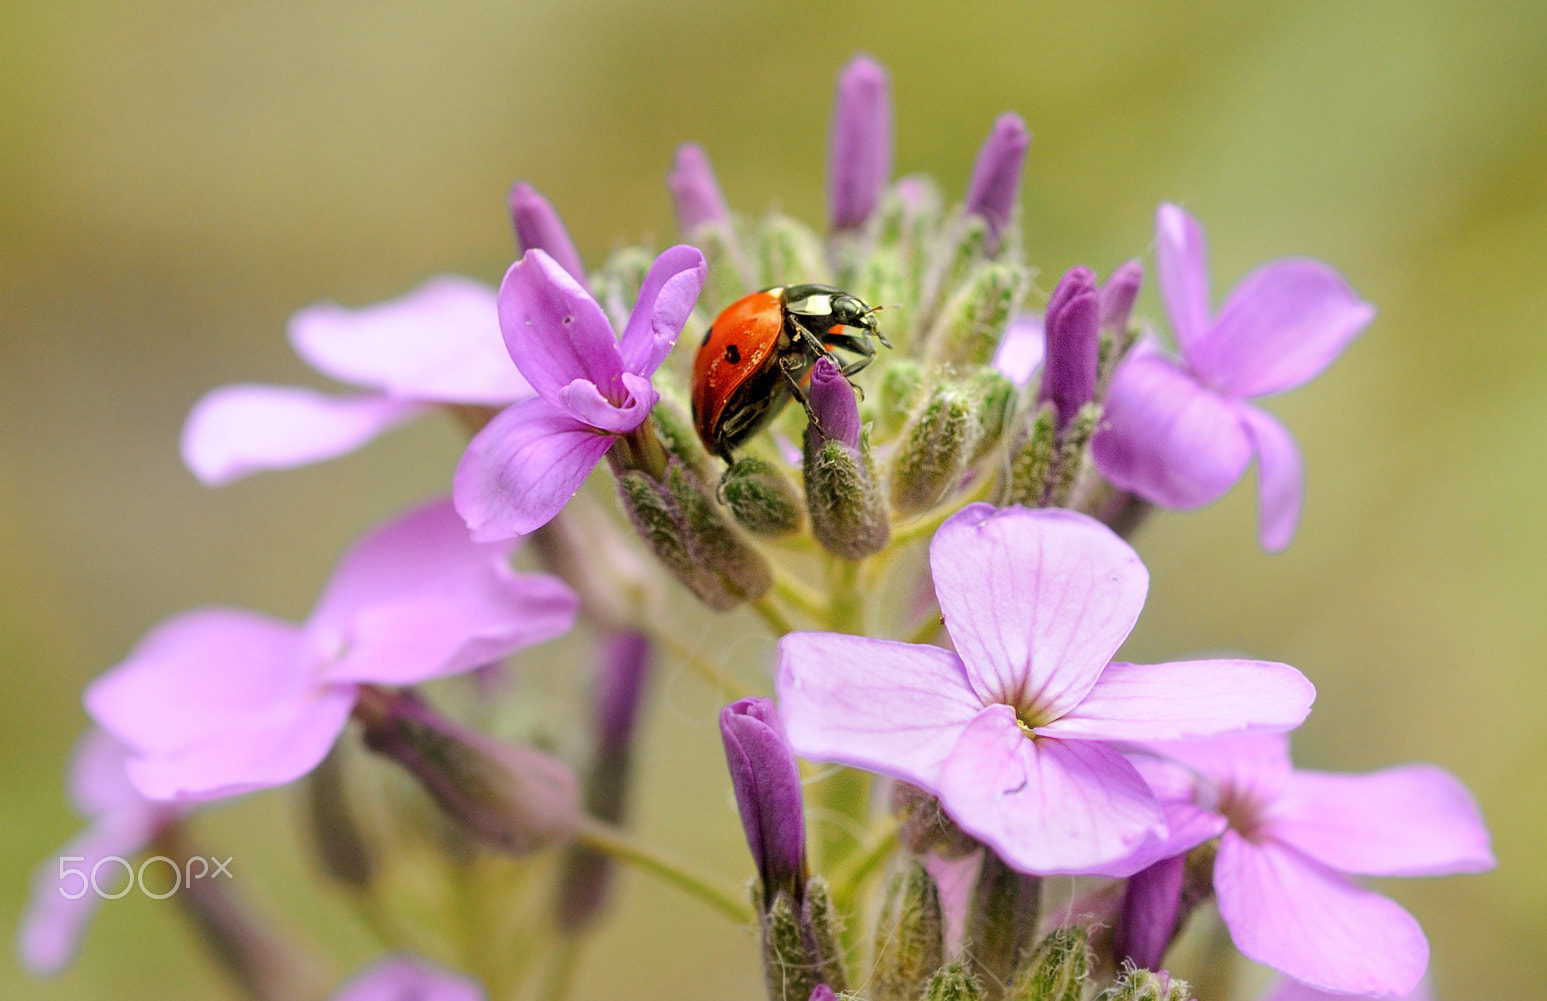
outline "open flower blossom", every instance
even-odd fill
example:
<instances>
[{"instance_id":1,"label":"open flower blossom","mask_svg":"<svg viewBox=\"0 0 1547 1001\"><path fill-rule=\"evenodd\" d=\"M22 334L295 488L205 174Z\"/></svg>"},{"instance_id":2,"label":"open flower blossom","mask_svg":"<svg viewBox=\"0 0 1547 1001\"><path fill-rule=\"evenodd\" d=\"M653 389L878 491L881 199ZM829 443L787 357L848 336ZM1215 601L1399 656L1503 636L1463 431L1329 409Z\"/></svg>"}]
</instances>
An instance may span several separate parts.
<instances>
[{"instance_id":1,"label":"open flower blossom","mask_svg":"<svg viewBox=\"0 0 1547 1001\"><path fill-rule=\"evenodd\" d=\"M471 979L443 969L411 955L400 954L388 956L371 964L332 995L331 1001L485 1001L487 995L483 988Z\"/></svg>"},{"instance_id":2,"label":"open flower blossom","mask_svg":"<svg viewBox=\"0 0 1547 1001\"><path fill-rule=\"evenodd\" d=\"M112 736L92 727L78 740L71 763L68 784L72 804L89 826L38 868L18 934L18 954L23 966L37 976L52 976L64 970L75 956L90 921L103 898L92 889L90 880L94 873L105 890L112 879L123 876L117 864L99 867L106 858L132 858L151 842L159 829L182 818L189 811L187 806L147 801L130 783L124 768L130 751ZM64 860L72 863L67 867L82 875L66 874Z\"/></svg>"},{"instance_id":3,"label":"open flower blossom","mask_svg":"<svg viewBox=\"0 0 1547 1001\"><path fill-rule=\"evenodd\" d=\"M286 783L308 773L326 754L350 717L360 683L409 685L474 669L569 631L576 615L577 599L562 582L543 574L516 574L507 563L512 544L474 544L448 500L418 508L369 534L344 557L306 624L297 625L245 610L209 607L180 614L153 628L125 661L88 686L83 701L97 723L131 748L127 774L140 793L155 800L208 799Z\"/></svg>"},{"instance_id":4,"label":"open flower blossom","mask_svg":"<svg viewBox=\"0 0 1547 1001\"><path fill-rule=\"evenodd\" d=\"M1133 766L1109 743L1292 728L1305 719L1315 694L1310 682L1288 665L1242 660L1176 662L1146 666L1110 661L1136 622L1148 590L1148 574L1131 547L1092 518L1064 510L997 509L982 503L967 506L941 525L930 547L930 564L943 618L956 650L833 633L788 633L781 641L777 684L781 711L791 744L802 757L846 764L902 778L935 794L953 820L1021 871L1052 874L1089 871L1127 856L1168 834L1163 809Z\"/></svg>"},{"instance_id":5,"label":"open flower blossom","mask_svg":"<svg viewBox=\"0 0 1547 1001\"><path fill-rule=\"evenodd\" d=\"M1149 744L1156 758L1133 758L1156 792L1167 798L1190 794L1192 804L1229 823L1221 838L1212 876L1220 914L1240 952L1313 988L1334 992L1403 996L1416 989L1428 964L1428 944L1415 918L1390 899L1360 887L1345 875L1419 876L1482 872L1495 866L1489 835L1473 797L1453 774L1430 764L1410 764L1364 774L1341 774L1292 769L1286 735L1258 734L1207 740Z\"/></svg>"},{"instance_id":6,"label":"open flower blossom","mask_svg":"<svg viewBox=\"0 0 1547 1001\"><path fill-rule=\"evenodd\" d=\"M224 485L255 472L295 467L342 456L441 404L501 407L532 395L532 389L511 362L500 339L495 291L482 283L450 274L430 279L400 298L355 310L324 302L295 313L288 327L293 349L314 369L341 382L371 390L354 396L331 396L305 387L245 384L225 386L207 393L192 409L183 429L181 447L186 466L207 486Z\"/></svg>"},{"instance_id":7,"label":"open flower blossom","mask_svg":"<svg viewBox=\"0 0 1547 1001\"><path fill-rule=\"evenodd\" d=\"M708 270L701 251L680 244L660 253L649 271L620 338L589 291L543 250L529 250L507 272L499 293L500 326L509 355L537 393L500 413L472 440L457 469L454 484L456 506L477 540L487 542L527 533L547 523L562 508L618 437L643 424L659 396L649 379L672 349L696 302Z\"/></svg>"},{"instance_id":8,"label":"open flower blossom","mask_svg":"<svg viewBox=\"0 0 1547 1001\"><path fill-rule=\"evenodd\" d=\"M1157 213L1157 266L1161 290L1182 357L1174 360L1148 342L1140 343L1119 368L1108 393L1104 423L1091 445L1099 470L1112 483L1158 505L1175 509L1195 508L1218 500L1243 474L1255 453L1258 463L1261 544L1268 551L1281 551L1293 540L1303 498L1303 462L1293 437L1275 417L1245 401L1295 388L1323 372L1375 316L1374 307L1360 299L1333 268L1313 259L1287 258L1266 263L1245 276L1211 319L1207 246L1202 228L1195 218L1176 205L1162 204Z\"/></svg>"},{"instance_id":9,"label":"open flower blossom","mask_svg":"<svg viewBox=\"0 0 1547 1001\"><path fill-rule=\"evenodd\" d=\"M1282 978L1262 996L1261 1001L1345 1001L1348 995L1321 991L1288 978ZM1386 994L1385 1001L1434 1001L1434 993L1426 977L1410 992L1399 996Z\"/></svg>"}]
</instances>

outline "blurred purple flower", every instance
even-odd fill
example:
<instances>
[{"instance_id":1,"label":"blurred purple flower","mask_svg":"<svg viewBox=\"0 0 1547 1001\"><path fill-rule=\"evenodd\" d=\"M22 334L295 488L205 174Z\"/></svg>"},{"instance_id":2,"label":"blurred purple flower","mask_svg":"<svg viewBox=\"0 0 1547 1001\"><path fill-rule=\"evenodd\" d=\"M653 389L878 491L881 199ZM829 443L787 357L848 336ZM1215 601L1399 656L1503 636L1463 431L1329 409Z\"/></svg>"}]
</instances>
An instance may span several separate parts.
<instances>
[{"instance_id":1,"label":"blurred purple flower","mask_svg":"<svg viewBox=\"0 0 1547 1001\"><path fill-rule=\"evenodd\" d=\"M1260 1001L1346 1001L1348 994L1324 992L1288 978L1282 978L1272 986ZM1381 995L1377 997L1386 1001L1434 1001L1434 993L1427 977L1421 979L1417 986L1409 993L1401 995Z\"/></svg>"},{"instance_id":2,"label":"blurred purple flower","mask_svg":"<svg viewBox=\"0 0 1547 1001\"><path fill-rule=\"evenodd\" d=\"M494 290L479 282L446 274L431 279L400 298L356 310L321 302L293 315L288 334L294 350L315 369L339 381L375 391L364 395L334 397L304 387L244 384L221 387L205 395L191 411L182 431L181 449L186 466L207 486L221 486L258 471L291 468L345 455L400 424L426 413L438 403L501 407L532 395L532 389L511 362L500 339Z\"/></svg>"},{"instance_id":3,"label":"blurred purple flower","mask_svg":"<svg viewBox=\"0 0 1547 1001\"><path fill-rule=\"evenodd\" d=\"M559 216L547 199L528 184L518 181L509 192L508 203L519 252L524 253L531 250L543 250L578 282L585 284L586 274L580 256Z\"/></svg>"},{"instance_id":4,"label":"blurred purple flower","mask_svg":"<svg viewBox=\"0 0 1547 1001\"><path fill-rule=\"evenodd\" d=\"M777 686L791 745L805 758L842 763L891 775L932 791L959 826L990 845L1010 866L1034 873L1079 873L1121 859L1168 833L1162 809L1135 768L1108 743L1294 727L1307 715L1315 690L1299 672L1287 665L1238 660L1180 662L1145 666L1109 661L1137 620L1147 592L1148 574L1131 548L1098 522L1074 512L972 504L946 521L931 543L931 567L944 620L957 653L933 647L831 633L790 633L781 640Z\"/></svg>"},{"instance_id":5,"label":"blurred purple flower","mask_svg":"<svg viewBox=\"0 0 1547 1001\"><path fill-rule=\"evenodd\" d=\"M1201 741L1155 743L1147 746L1159 759L1134 758L1155 792L1168 799L1184 789L1194 805L1226 821L1212 875L1220 913L1238 949L1250 959L1272 967L1315 989L1339 993L1405 995L1416 989L1428 963L1428 944L1416 920L1392 900L1359 887L1345 875L1419 876L1482 872L1495 866L1487 829L1473 797L1452 774L1433 765L1411 764L1359 775L1292 770L1286 736L1262 734Z\"/></svg>"},{"instance_id":6,"label":"blurred purple flower","mask_svg":"<svg viewBox=\"0 0 1547 1001\"><path fill-rule=\"evenodd\" d=\"M780 889L800 901L806 878L805 840L802 789L798 766L771 699L744 698L723 708L720 715L720 727L730 774L746 838L762 881L764 898L769 903Z\"/></svg>"},{"instance_id":7,"label":"blurred purple flower","mask_svg":"<svg viewBox=\"0 0 1547 1001\"><path fill-rule=\"evenodd\" d=\"M701 251L679 244L656 257L620 339L590 293L541 249L528 251L507 273L499 293L500 325L509 354L538 395L503 410L472 440L457 469L454 484L456 506L477 541L487 542L527 533L547 523L563 507L618 436L635 430L646 420L658 396L649 379L671 350L694 306L708 271Z\"/></svg>"},{"instance_id":8,"label":"blurred purple flower","mask_svg":"<svg viewBox=\"0 0 1547 1001\"><path fill-rule=\"evenodd\" d=\"M1035 313L1026 313L1015 316L1008 325L1001 339L992 362L994 368L1020 387L1027 386L1043 365L1046 348L1045 342L1044 315Z\"/></svg>"},{"instance_id":9,"label":"blurred purple flower","mask_svg":"<svg viewBox=\"0 0 1547 1001\"><path fill-rule=\"evenodd\" d=\"M892 162L892 117L888 74L880 64L867 55L857 55L845 66L838 77L829 138L828 194L831 227L836 231L859 229L871 217L890 178Z\"/></svg>"},{"instance_id":10,"label":"blurred purple flower","mask_svg":"<svg viewBox=\"0 0 1547 1001\"><path fill-rule=\"evenodd\" d=\"M485 1001L487 996L483 988L471 979L451 972L413 956L399 954L388 956L373 963L332 995L330 1001Z\"/></svg>"},{"instance_id":11,"label":"blurred purple flower","mask_svg":"<svg viewBox=\"0 0 1547 1001\"><path fill-rule=\"evenodd\" d=\"M1357 296L1334 270L1319 261L1294 257L1270 262L1249 273L1232 291L1211 321L1207 251L1203 231L1196 219L1176 205L1162 204L1157 214L1158 269L1161 288L1182 355L1177 361L1142 343L1119 368L1109 392L1103 424L1093 441L1093 455L1103 475L1117 486L1165 508L1188 509L1216 501L1241 477L1255 453L1259 466L1260 538L1264 549L1280 552L1292 540L1302 507L1303 473L1300 453L1289 431L1273 416L1245 401L1294 388L1319 375L1372 320L1376 310Z\"/></svg>"},{"instance_id":12,"label":"blurred purple flower","mask_svg":"<svg viewBox=\"0 0 1547 1001\"><path fill-rule=\"evenodd\" d=\"M566 585L544 574L514 574L507 562L511 544L473 544L448 500L441 500L412 511L369 534L344 556L308 621L300 626L243 610L206 607L175 616L153 629L126 660L87 687L84 700L92 719L131 748L127 775L142 795L157 800L208 799L286 783L308 773L326 754L348 720L361 683L409 685L470 670L569 631L578 602Z\"/></svg>"},{"instance_id":13,"label":"blurred purple flower","mask_svg":"<svg viewBox=\"0 0 1547 1001\"><path fill-rule=\"evenodd\" d=\"M92 727L81 738L74 749L68 780L71 801L77 813L89 822L87 828L38 868L34 877L29 901L18 930L18 953L22 965L35 976L51 976L61 972L73 961L90 920L103 899L88 882L98 871L97 866L108 857L131 859L156 837L157 830L184 817L188 807L147 801L130 783L124 769L130 751L111 736ZM117 866L107 866L101 879L119 876ZM79 863L67 867L85 874L79 877L65 873L65 862Z\"/></svg>"},{"instance_id":14,"label":"blurred purple flower","mask_svg":"<svg viewBox=\"0 0 1547 1001\"><path fill-rule=\"evenodd\" d=\"M671 192L679 230L688 233L703 225L729 223L730 215L706 152L699 144L686 143L678 146L673 167L668 176L668 186Z\"/></svg>"},{"instance_id":15,"label":"blurred purple flower","mask_svg":"<svg viewBox=\"0 0 1547 1001\"><path fill-rule=\"evenodd\" d=\"M1019 202L1022 174L1031 136L1022 119L1014 113L1006 113L998 118L975 163L965 204L967 213L980 215L988 224L988 250L991 254L997 251L1002 235L1012 221Z\"/></svg>"}]
</instances>

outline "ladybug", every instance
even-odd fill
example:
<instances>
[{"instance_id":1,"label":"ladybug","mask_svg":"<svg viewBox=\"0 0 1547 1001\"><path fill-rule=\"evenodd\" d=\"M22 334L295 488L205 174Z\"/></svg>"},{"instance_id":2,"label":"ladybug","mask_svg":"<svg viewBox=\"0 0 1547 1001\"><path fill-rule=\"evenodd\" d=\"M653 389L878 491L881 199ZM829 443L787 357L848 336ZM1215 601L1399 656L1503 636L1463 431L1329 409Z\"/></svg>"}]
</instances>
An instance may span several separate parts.
<instances>
[{"instance_id":1,"label":"ladybug","mask_svg":"<svg viewBox=\"0 0 1547 1001\"><path fill-rule=\"evenodd\" d=\"M857 297L830 285L802 284L765 289L737 300L720 313L702 339L693 366L691 394L692 415L697 433L707 449L731 464L732 452L768 425L794 395L804 401L803 384L818 359L828 355L847 378L865 368L877 355L872 336L886 347L892 347L878 329L873 308ZM855 356L845 363L832 354L834 348Z\"/></svg>"}]
</instances>

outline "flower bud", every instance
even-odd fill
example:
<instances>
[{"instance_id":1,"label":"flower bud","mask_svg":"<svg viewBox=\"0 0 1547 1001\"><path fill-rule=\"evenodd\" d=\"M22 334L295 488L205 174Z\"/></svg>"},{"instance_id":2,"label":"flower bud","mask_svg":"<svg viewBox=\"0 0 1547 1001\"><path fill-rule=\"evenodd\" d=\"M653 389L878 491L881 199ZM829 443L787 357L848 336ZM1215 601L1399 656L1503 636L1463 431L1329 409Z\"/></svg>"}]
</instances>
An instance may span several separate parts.
<instances>
[{"instance_id":1,"label":"flower bud","mask_svg":"<svg viewBox=\"0 0 1547 1001\"><path fill-rule=\"evenodd\" d=\"M619 493L625 512L637 533L660 563L706 605L718 611L730 610L739 603L706 568L699 565L686 539L680 509L673 498L657 482L639 470L625 470L617 476Z\"/></svg>"},{"instance_id":2,"label":"flower bud","mask_svg":"<svg viewBox=\"0 0 1547 1001\"><path fill-rule=\"evenodd\" d=\"M976 161L966 200L966 210L985 219L989 226L988 250L991 255L996 252L1003 234L1012 221L1018 207L1022 174L1031 137L1022 119L1013 113L1006 113L997 120Z\"/></svg>"},{"instance_id":3,"label":"flower bud","mask_svg":"<svg viewBox=\"0 0 1547 1001\"><path fill-rule=\"evenodd\" d=\"M819 970L813 960L806 935L794 902L789 894L781 892L769 903L762 917L762 938L765 985L769 1001L799 1001L810 998L820 982Z\"/></svg>"},{"instance_id":4,"label":"flower bud","mask_svg":"<svg viewBox=\"0 0 1547 1001\"><path fill-rule=\"evenodd\" d=\"M1042 940L1025 960L1006 995L1007 1001L1081 1001L1090 974L1091 958L1087 930L1081 926L1058 928Z\"/></svg>"},{"instance_id":5,"label":"flower bud","mask_svg":"<svg viewBox=\"0 0 1547 1001\"><path fill-rule=\"evenodd\" d=\"M834 990L830 987L824 984L819 984L812 992L809 997L809 1001L836 1001L836 996Z\"/></svg>"},{"instance_id":6,"label":"flower bud","mask_svg":"<svg viewBox=\"0 0 1547 1001\"><path fill-rule=\"evenodd\" d=\"M575 776L563 763L528 747L498 742L444 720L412 692L391 693L364 685L355 712L363 724L365 744L372 750L396 761L417 778L438 805L470 835L512 855L526 855L571 838L580 821L580 808Z\"/></svg>"},{"instance_id":7,"label":"flower bud","mask_svg":"<svg viewBox=\"0 0 1547 1001\"><path fill-rule=\"evenodd\" d=\"M1029 948L1036 930L1039 904L1040 880L1009 868L992 849L985 849L968 914L965 948L994 984L1009 984L1020 962L1024 951Z\"/></svg>"},{"instance_id":8,"label":"flower bud","mask_svg":"<svg viewBox=\"0 0 1547 1001\"><path fill-rule=\"evenodd\" d=\"M983 365L991 361L1006 329L1021 305L1030 286L1030 271L1022 265L1011 262L995 262L978 266L948 300L935 321L925 343L924 358L926 362Z\"/></svg>"},{"instance_id":9,"label":"flower bud","mask_svg":"<svg viewBox=\"0 0 1547 1001\"><path fill-rule=\"evenodd\" d=\"M955 384L946 383L936 387L903 433L894 458L890 479L892 507L900 514L911 514L929 510L958 485L968 462L974 454L983 429L978 417L978 402Z\"/></svg>"},{"instance_id":10,"label":"flower bud","mask_svg":"<svg viewBox=\"0 0 1547 1001\"><path fill-rule=\"evenodd\" d=\"M772 585L772 573L766 560L738 529L723 516L723 510L709 498L711 491L675 458L668 463L666 484L681 510L688 539L697 560L720 581L720 586L739 603L760 598Z\"/></svg>"},{"instance_id":11,"label":"flower bud","mask_svg":"<svg viewBox=\"0 0 1547 1001\"><path fill-rule=\"evenodd\" d=\"M926 985L922 995L923 1001L982 1001L984 993L979 983L968 971L962 962L956 961L942 968L932 976Z\"/></svg>"},{"instance_id":12,"label":"flower bud","mask_svg":"<svg viewBox=\"0 0 1547 1001\"><path fill-rule=\"evenodd\" d=\"M878 419L883 438L894 433L902 427L918 401L923 385L923 370L918 362L907 358L897 358L889 361L882 375Z\"/></svg>"},{"instance_id":13,"label":"flower bud","mask_svg":"<svg viewBox=\"0 0 1547 1001\"><path fill-rule=\"evenodd\" d=\"M1057 456L1056 425L1055 411L1051 404L1045 404L1038 410L1030 428L1025 442L1011 465L1010 486L1007 503L1034 507L1039 505L1047 489Z\"/></svg>"},{"instance_id":14,"label":"flower bud","mask_svg":"<svg viewBox=\"0 0 1547 1001\"><path fill-rule=\"evenodd\" d=\"M891 534L885 505L877 488L866 438L860 424L857 404L851 387L830 360L822 358L813 369L808 398L809 418L805 439L803 470L807 503L812 523L812 535L831 553L855 560L882 550Z\"/></svg>"},{"instance_id":15,"label":"flower bud","mask_svg":"<svg viewBox=\"0 0 1547 1001\"><path fill-rule=\"evenodd\" d=\"M1002 438L1013 416L1018 389L1009 378L993 368L981 368L962 387L969 397L977 401L976 415L981 431L976 448L968 464L976 462L989 452Z\"/></svg>"},{"instance_id":16,"label":"flower bud","mask_svg":"<svg viewBox=\"0 0 1547 1001\"><path fill-rule=\"evenodd\" d=\"M705 150L697 143L684 143L677 148L673 167L667 178L676 214L678 229L685 234L690 234L703 225L729 223L730 215Z\"/></svg>"},{"instance_id":17,"label":"flower bud","mask_svg":"<svg viewBox=\"0 0 1547 1001\"><path fill-rule=\"evenodd\" d=\"M517 248L520 253L536 249L543 250L567 272L583 285L588 281L578 252L557 213L546 199L532 187L524 182L517 182L509 192L508 204L516 236Z\"/></svg>"},{"instance_id":18,"label":"flower bud","mask_svg":"<svg viewBox=\"0 0 1547 1001\"><path fill-rule=\"evenodd\" d=\"M1046 352L1041 383L1037 397L1038 405L1052 403L1057 419L1057 429L1060 438L1080 407L1092 400L1096 383L1100 332L1097 286L1094 275L1088 268L1078 267L1068 272L1059 283L1049 302L1044 324Z\"/></svg>"},{"instance_id":19,"label":"flower bud","mask_svg":"<svg viewBox=\"0 0 1547 1001\"><path fill-rule=\"evenodd\" d=\"M836 231L853 230L862 227L873 213L890 176L892 153L892 122L888 77L884 68L868 56L860 55L852 59L839 74L830 134L828 184L831 228Z\"/></svg>"},{"instance_id":20,"label":"flower bud","mask_svg":"<svg viewBox=\"0 0 1547 1001\"><path fill-rule=\"evenodd\" d=\"M765 698L744 698L725 707L720 713L720 727L730 774L746 838L760 877L765 902L769 905L781 890L798 901L802 898L807 878L802 790L798 766L772 701Z\"/></svg>"},{"instance_id":21,"label":"flower bud","mask_svg":"<svg viewBox=\"0 0 1547 1001\"><path fill-rule=\"evenodd\" d=\"M909 783L898 780L893 784L890 800L891 812L900 818L898 842L915 855L920 857L933 852L947 859L958 859L976 850L980 844L960 829L943 810L935 796Z\"/></svg>"},{"instance_id":22,"label":"flower bud","mask_svg":"<svg viewBox=\"0 0 1547 1001\"><path fill-rule=\"evenodd\" d=\"M1129 260L1114 270L1100 289L1100 328L1105 333L1125 332L1129 326L1133 307L1143 282L1144 272L1142 264L1136 260Z\"/></svg>"},{"instance_id":23,"label":"flower bud","mask_svg":"<svg viewBox=\"0 0 1547 1001\"><path fill-rule=\"evenodd\" d=\"M1186 981L1174 978L1166 971L1153 972L1145 969L1130 969L1122 972L1112 985L1100 994L1097 1001L1189 1001L1192 995L1190 987Z\"/></svg>"},{"instance_id":24,"label":"flower bud","mask_svg":"<svg viewBox=\"0 0 1547 1001\"><path fill-rule=\"evenodd\" d=\"M1087 403L1079 409L1073 420L1065 430L1059 449L1050 485L1043 498L1044 506L1066 506L1074 492L1077 483L1088 464L1087 447L1100 422L1103 409L1096 403Z\"/></svg>"},{"instance_id":25,"label":"flower bud","mask_svg":"<svg viewBox=\"0 0 1547 1001\"><path fill-rule=\"evenodd\" d=\"M633 736L651 665L652 651L649 639L639 632L625 631L606 637L596 680L593 701L593 721L596 749L586 780L584 798L587 814L610 824L622 824L627 814L627 797L632 767ZM573 844L566 853L556 889L555 919L562 930L573 933L589 925L605 910L614 868L612 859L588 847Z\"/></svg>"},{"instance_id":26,"label":"flower bud","mask_svg":"<svg viewBox=\"0 0 1547 1001\"><path fill-rule=\"evenodd\" d=\"M838 991L846 990L848 985L842 946L839 936L840 922L826 881L820 876L813 876L807 881L802 909L802 916L810 945L812 962L825 984Z\"/></svg>"},{"instance_id":27,"label":"flower bud","mask_svg":"<svg viewBox=\"0 0 1547 1001\"><path fill-rule=\"evenodd\" d=\"M925 269L934 246L943 210L942 199L932 178L924 175L910 175L897 181L885 195L881 203L877 239L878 250L895 256L902 278L900 298L893 298L877 293L866 301L893 307L918 301L925 281ZM889 321L889 335L901 348L913 326L913 310L908 309L900 322Z\"/></svg>"},{"instance_id":28,"label":"flower bud","mask_svg":"<svg viewBox=\"0 0 1547 1001\"><path fill-rule=\"evenodd\" d=\"M1140 968L1153 969L1160 966L1177 929L1185 866L1185 856L1176 856L1156 863L1130 877L1125 887L1121 913L1116 925L1114 940L1114 954Z\"/></svg>"},{"instance_id":29,"label":"flower bud","mask_svg":"<svg viewBox=\"0 0 1547 1001\"><path fill-rule=\"evenodd\" d=\"M822 241L814 231L794 219L779 213L772 213L764 221L758 233L759 262L763 278L760 284L766 287L781 286L806 282L828 282L830 277Z\"/></svg>"},{"instance_id":30,"label":"flower bud","mask_svg":"<svg viewBox=\"0 0 1547 1001\"><path fill-rule=\"evenodd\" d=\"M793 485L777 467L762 460L750 457L739 459L727 472L720 491L734 518L742 527L757 535L782 536L797 531L803 523L802 501Z\"/></svg>"},{"instance_id":31,"label":"flower bud","mask_svg":"<svg viewBox=\"0 0 1547 1001\"><path fill-rule=\"evenodd\" d=\"M651 413L651 419L667 452L677 458L693 474L705 482L713 482L715 478L714 465L694 427L690 406L686 403L676 381L664 369L656 373L652 381L660 396Z\"/></svg>"},{"instance_id":32,"label":"flower bud","mask_svg":"<svg viewBox=\"0 0 1547 1001\"><path fill-rule=\"evenodd\" d=\"M942 965L944 958L943 924L938 889L924 867L912 857L900 856L888 881L878 922L873 950L874 966L870 982L873 1001L917 1001L926 980Z\"/></svg>"},{"instance_id":33,"label":"flower bud","mask_svg":"<svg viewBox=\"0 0 1547 1001\"><path fill-rule=\"evenodd\" d=\"M376 872L376 853L362 832L350 803L344 768L342 745L336 745L305 780L305 802L307 819L320 867L327 876L348 887L361 890L369 886Z\"/></svg>"}]
</instances>

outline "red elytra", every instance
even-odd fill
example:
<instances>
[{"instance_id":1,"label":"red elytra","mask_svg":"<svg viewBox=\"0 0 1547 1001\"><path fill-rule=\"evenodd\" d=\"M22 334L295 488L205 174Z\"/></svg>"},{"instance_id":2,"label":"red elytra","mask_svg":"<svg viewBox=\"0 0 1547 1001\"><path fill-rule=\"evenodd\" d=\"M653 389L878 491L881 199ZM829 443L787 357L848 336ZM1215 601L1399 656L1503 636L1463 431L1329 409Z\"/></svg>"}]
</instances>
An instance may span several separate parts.
<instances>
[{"instance_id":1,"label":"red elytra","mask_svg":"<svg viewBox=\"0 0 1547 1001\"><path fill-rule=\"evenodd\" d=\"M772 421L793 395L804 397L801 388L819 357L830 356L845 376L856 374L873 360L876 352L871 336L891 347L877 328L874 310L857 297L831 286L806 284L772 288L745 296L724 309L706 333L694 360L690 398L696 431L707 449L731 464L733 452ZM832 353L834 347L856 356L843 363Z\"/></svg>"}]
</instances>

